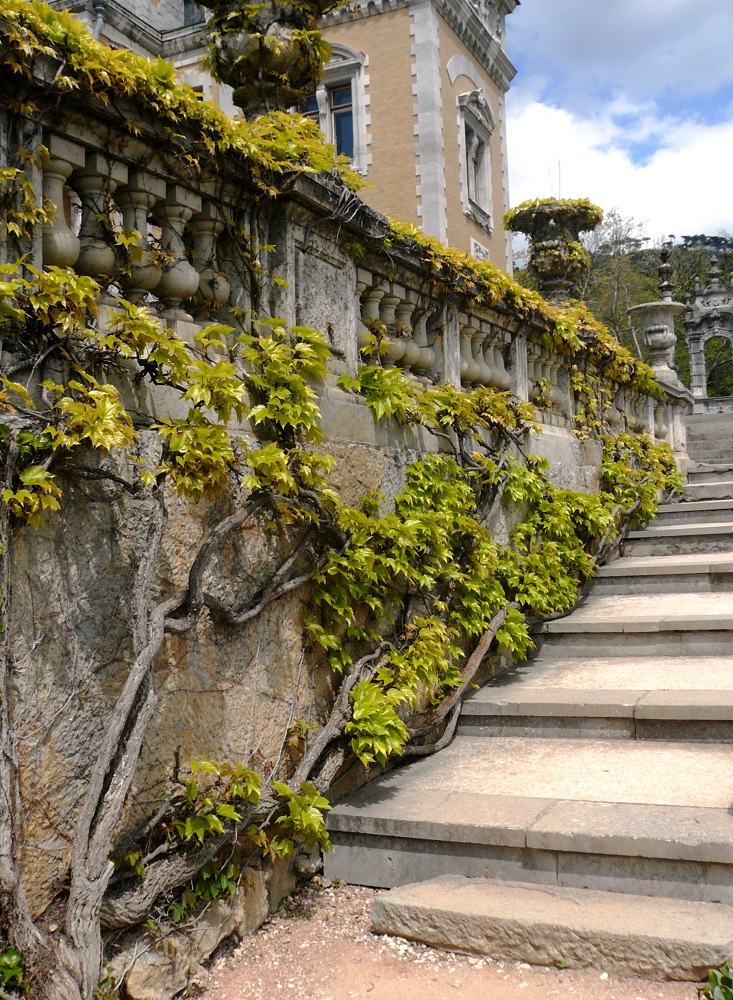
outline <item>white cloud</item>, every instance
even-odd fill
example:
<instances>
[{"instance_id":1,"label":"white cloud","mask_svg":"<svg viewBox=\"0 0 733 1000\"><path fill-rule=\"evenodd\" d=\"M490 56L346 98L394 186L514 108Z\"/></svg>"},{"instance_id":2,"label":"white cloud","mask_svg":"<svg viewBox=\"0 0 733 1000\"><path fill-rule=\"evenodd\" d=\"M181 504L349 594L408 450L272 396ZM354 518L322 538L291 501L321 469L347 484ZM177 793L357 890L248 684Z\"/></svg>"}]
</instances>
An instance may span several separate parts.
<instances>
[{"instance_id":1,"label":"white cloud","mask_svg":"<svg viewBox=\"0 0 733 1000\"><path fill-rule=\"evenodd\" d=\"M550 93L563 94L563 103L580 109L594 91L603 87L628 93L632 98L655 96L668 89L680 95L708 95L733 80L730 48L733 37L733 4L726 0L637 0L524 0L508 20L509 57L516 56L525 73L539 73Z\"/></svg>"},{"instance_id":2,"label":"white cloud","mask_svg":"<svg viewBox=\"0 0 733 1000\"><path fill-rule=\"evenodd\" d=\"M733 231L733 200L730 196L730 154L733 147L733 116L723 123L707 127L690 121L660 121L654 114L653 106L642 106L622 100L590 118L536 101L522 102L508 117L510 192L513 206L528 198L548 196L587 197L605 209L618 208L621 213L643 222L650 237L669 234L716 233L721 229ZM625 147L629 139L643 141L651 135L663 136L663 145L642 165L634 164ZM629 130L620 127L613 117L632 109L637 124ZM558 192L558 163L562 188Z\"/></svg>"}]
</instances>

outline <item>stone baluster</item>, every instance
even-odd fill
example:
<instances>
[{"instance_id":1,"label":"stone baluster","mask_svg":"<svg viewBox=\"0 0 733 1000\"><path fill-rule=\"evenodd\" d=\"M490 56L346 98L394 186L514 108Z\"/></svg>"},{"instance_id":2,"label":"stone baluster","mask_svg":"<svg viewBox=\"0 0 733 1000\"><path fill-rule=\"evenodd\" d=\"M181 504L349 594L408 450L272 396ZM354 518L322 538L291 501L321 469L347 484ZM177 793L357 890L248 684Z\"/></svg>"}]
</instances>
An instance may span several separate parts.
<instances>
[{"instance_id":1,"label":"stone baluster","mask_svg":"<svg viewBox=\"0 0 733 1000\"><path fill-rule=\"evenodd\" d=\"M414 319L413 328L413 339L419 350L420 354L418 362L413 367L420 373L426 373L432 368L436 360L436 353L434 349L429 346L427 329L428 317L426 313L418 312ZM425 381L425 375L423 374L421 380Z\"/></svg>"},{"instance_id":2,"label":"stone baluster","mask_svg":"<svg viewBox=\"0 0 733 1000\"><path fill-rule=\"evenodd\" d=\"M623 390L619 388L603 412L603 416L612 429L618 428L622 423L624 418L625 402Z\"/></svg>"},{"instance_id":3,"label":"stone baluster","mask_svg":"<svg viewBox=\"0 0 733 1000\"><path fill-rule=\"evenodd\" d=\"M623 420L623 414L612 400L611 402L604 411L603 416L612 429L619 427Z\"/></svg>"},{"instance_id":4,"label":"stone baluster","mask_svg":"<svg viewBox=\"0 0 733 1000\"><path fill-rule=\"evenodd\" d=\"M553 407L559 415L564 416L563 405L565 402L565 394L560 385L560 370L562 361L560 357L555 356L548 359L548 363L550 387L548 395Z\"/></svg>"},{"instance_id":5,"label":"stone baluster","mask_svg":"<svg viewBox=\"0 0 733 1000\"><path fill-rule=\"evenodd\" d=\"M502 334L498 333L496 338L490 346L492 354L492 375L493 379L492 383L497 388L503 391L511 388L512 380L510 375L506 370L504 356L504 352L505 342Z\"/></svg>"},{"instance_id":6,"label":"stone baluster","mask_svg":"<svg viewBox=\"0 0 733 1000\"><path fill-rule=\"evenodd\" d=\"M636 393L628 393L626 403L627 420L629 429L636 432L644 428L644 421L640 418L639 411L639 401Z\"/></svg>"},{"instance_id":7,"label":"stone baluster","mask_svg":"<svg viewBox=\"0 0 733 1000\"><path fill-rule=\"evenodd\" d=\"M366 311L366 303L364 299L365 294L372 284L372 277L370 273L361 268L358 268L356 285L358 302L357 315L357 328L356 335L357 347L359 352L369 345L369 341L370 331L365 323ZM378 302L377 302L376 315L371 319L378 317Z\"/></svg>"},{"instance_id":8,"label":"stone baluster","mask_svg":"<svg viewBox=\"0 0 733 1000\"><path fill-rule=\"evenodd\" d=\"M49 203L56 209L54 219L42 223L43 266L73 266L79 257L81 246L80 240L71 229L66 221L64 198L64 186L73 171L85 167L85 151L82 146L55 135L50 135L47 140L48 159L43 168L42 179L44 202Z\"/></svg>"},{"instance_id":9,"label":"stone baluster","mask_svg":"<svg viewBox=\"0 0 733 1000\"><path fill-rule=\"evenodd\" d=\"M552 373L550 361L547 353L544 349L540 349L540 353L538 365L540 376L545 381L544 398L544 412L543 417L544 421L552 426L556 424L556 416L553 409L552 388Z\"/></svg>"},{"instance_id":10,"label":"stone baluster","mask_svg":"<svg viewBox=\"0 0 733 1000\"><path fill-rule=\"evenodd\" d=\"M498 388L500 380L497 364L492 327L485 321L481 321L480 324L484 332L483 349L483 359L484 365L487 371L487 384L494 387Z\"/></svg>"},{"instance_id":11,"label":"stone baluster","mask_svg":"<svg viewBox=\"0 0 733 1000\"><path fill-rule=\"evenodd\" d=\"M527 358L529 382L529 400L534 402L539 397L540 393L538 382L541 377L541 367L539 359L540 353L539 347L533 343L528 344Z\"/></svg>"},{"instance_id":12,"label":"stone baluster","mask_svg":"<svg viewBox=\"0 0 733 1000\"><path fill-rule=\"evenodd\" d=\"M625 389L620 389L616 397L616 405L622 417L622 421L625 421L626 429L631 430L631 411L628 393Z\"/></svg>"},{"instance_id":13,"label":"stone baluster","mask_svg":"<svg viewBox=\"0 0 733 1000\"><path fill-rule=\"evenodd\" d=\"M379 308L379 316L387 332L382 343L382 357L387 366L392 367L402 358L405 351L404 342L396 337L395 311L402 298L391 291L382 296Z\"/></svg>"},{"instance_id":14,"label":"stone baluster","mask_svg":"<svg viewBox=\"0 0 733 1000\"><path fill-rule=\"evenodd\" d=\"M72 183L81 200L82 212L79 236L81 250L75 268L78 273L101 279L111 279L117 267L118 259L116 249L111 239L110 200L118 186L128 182L128 169L126 165L98 152L87 152L84 168L73 173Z\"/></svg>"},{"instance_id":15,"label":"stone baluster","mask_svg":"<svg viewBox=\"0 0 733 1000\"><path fill-rule=\"evenodd\" d=\"M363 338L363 342L359 345L361 350L372 345L369 338L376 336L375 323L381 322L380 315L380 309L381 301L385 294L385 290L381 288L377 287L368 289L364 295L362 301L362 325L365 331ZM372 362L374 364L374 356L370 355Z\"/></svg>"},{"instance_id":16,"label":"stone baluster","mask_svg":"<svg viewBox=\"0 0 733 1000\"><path fill-rule=\"evenodd\" d=\"M468 387L478 380L480 372L479 366L474 360L472 352L473 340L476 330L467 314L459 313L460 335L460 377L462 387Z\"/></svg>"},{"instance_id":17,"label":"stone baluster","mask_svg":"<svg viewBox=\"0 0 733 1000\"><path fill-rule=\"evenodd\" d=\"M669 431L669 425L667 421L667 406L663 403L657 403L654 408L654 436L657 441L663 441L667 440Z\"/></svg>"},{"instance_id":18,"label":"stone baluster","mask_svg":"<svg viewBox=\"0 0 733 1000\"><path fill-rule=\"evenodd\" d=\"M646 422L644 418L643 408L643 402L642 398L639 394L635 394L634 399L635 429L639 432L646 430Z\"/></svg>"},{"instance_id":19,"label":"stone baluster","mask_svg":"<svg viewBox=\"0 0 733 1000\"><path fill-rule=\"evenodd\" d=\"M163 251L171 256L172 264L164 264L164 271L155 293L165 306L161 314L166 320L192 322L192 316L183 309L181 303L196 292L199 286L199 274L186 257L183 233L186 224L193 214L201 212L202 200L200 196L177 184L167 184L166 198L154 208L154 218L162 225L161 246Z\"/></svg>"},{"instance_id":20,"label":"stone baluster","mask_svg":"<svg viewBox=\"0 0 733 1000\"><path fill-rule=\"evenodd\" d=\"M191 218L189 226L194 236L194 260L199 273L198 296L200 300L196 318L205 321L214 312L229 301L231 286L219 269L217 258L216 243L224 227L224 218L221 210L211 199L204 202L202 211Z\"/></svg>"},{"instance_id":21,"label":"stone baluster","mask_svg":"<svg viewBox=\"0 0 733 1000\"><path fill-rule=\"evenodd\" d=\"M399 286L393 285L394 293L401 298L395 310L395 326L397 335L402 339L404 350L401 360L401 365L408 374L412 374L412 369L420 362L420 350L413 337L412 317L415 306L410 289L406 291Z\"/></svg>"},{"instance_id":22,"label":"stone baluster","mask_svg":"<svg viewBox=\"0 0 733 1000\"><path fill-rule=\"evenodd\" d=\"M148 293L156 289L162 277L162 265L150 249L148 217L154 205L166 196L166 182L141 169L129 172L127 184L120 188L116 194L115 200L122 213L124 229L128 232L137 232L139 236L139 248L131 253L128 267L124 268L120 276L120 282L128 299L138 305Z\"/></svg>"},{"instance_id":23,"label":"stone baluster","mask_svg":"<svg viewBox=\"0 0 733 1000\"><path fill-rule=\"evenodd\" d=\"M492 377L492 370L485 360L485 346L489 333L480 319L475 319L476 326L472 340L471 349L474 362L478 369L478 374L475 380L476 384L484 386L490 386Z\"/></svg>"}]
</instances>

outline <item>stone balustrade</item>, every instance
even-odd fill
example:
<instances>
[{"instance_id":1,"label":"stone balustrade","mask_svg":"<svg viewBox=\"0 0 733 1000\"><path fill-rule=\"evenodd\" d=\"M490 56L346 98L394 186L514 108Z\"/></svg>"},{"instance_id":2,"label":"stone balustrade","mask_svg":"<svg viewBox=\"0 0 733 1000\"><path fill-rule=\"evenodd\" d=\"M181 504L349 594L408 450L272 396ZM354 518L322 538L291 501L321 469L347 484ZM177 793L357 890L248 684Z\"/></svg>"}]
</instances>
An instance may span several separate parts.
<instances>
[{"instance_id":1,"label":"stone balustrade","mask_svg":"<svg viewBox=\"0 0 733 1000\"><path fill-rule=\"evenodd\" d=\"M436 310L418 290L359 268L357 272L357 293L359 300L357 324L357 345L362 361L369 363L380 363L387 367L399 366L414 381L424 383L436 380L435 369L438 352L431 344L435 337L434 331L429 331L429 320Z\"/></svg>"},{"instance_id":2,"label":"stone balustrade","mask_svg":"<svg viewBox=\"0 0 733 1000\"><path fill-rule=\"evenodd\" d=\"M415 385L449 383L467 389L491 387L532 402L542 430L571 439L576 428L576 403L571 385L571 358L549 350L538 327L527 328L503 308L439 299L429 268L406 248L382 249L383 222L364 205L345 222L337 217L341 190L332 178L299 178L286 198L260 210L239 181L240 166L224 157L196 168L185 160L162 156L150 129L141 127L134 141L120 126L96 120L94 109L75 110L36 132L36 146L47 150L40 174L39 197L58 207L55 217L44 224L35 263L71 267L100 281L107 316L118 296L147 307L192 343L198 328L215 319L241 329L253 311L316 327L329 334L334 351L333 371L355 373L361 364L400 368ZM618 389L602 415L610 429L648 430L684 455L683 397L656 402ZM368 248L357 262L341 250L342 227ZM246 240L248 259L233 251L235 232ZM252 276L258 269L264 275L258 289ZM267 280L271 273L283 277L276 284Z\"/></svg>"},{"instance_id":3,"label":"stone balustrade","mask_svg":"<svg viewBox=\"0 0 733 1000\"><path fill-rule=\"evenodd\" d=\"M233 286L218 264L217 244L229 217L234 218L233 206L222 199L223 186L205 182L197 172L167 169L141 142L127 143L131 155L111 154L112 143L101 150L97 129L87 133L73 122L70 136L44 130L38 137L48 152L42 167L42 194L46 203L56 206L55 216L42 226L42 266L67 266L98 281L104 289L108 310L117 294L149 308L185 335L195 333L196 326L210 321L228 304ZM115 144L114 149L126 149L124 144Z\"/></svg>"},{"instance_id":4,"label":"stone balustrade","mask_svg":"<svg viewBox=\"0 0 733 1000\"><path fill-rule=\"evenodd\" d=\"M572 427L574 412L568 359L547 349L543 343L529 343L528 352L529 398L535 405L537 420L544 425L560 427Z\"/></svg>"}]
</instances>

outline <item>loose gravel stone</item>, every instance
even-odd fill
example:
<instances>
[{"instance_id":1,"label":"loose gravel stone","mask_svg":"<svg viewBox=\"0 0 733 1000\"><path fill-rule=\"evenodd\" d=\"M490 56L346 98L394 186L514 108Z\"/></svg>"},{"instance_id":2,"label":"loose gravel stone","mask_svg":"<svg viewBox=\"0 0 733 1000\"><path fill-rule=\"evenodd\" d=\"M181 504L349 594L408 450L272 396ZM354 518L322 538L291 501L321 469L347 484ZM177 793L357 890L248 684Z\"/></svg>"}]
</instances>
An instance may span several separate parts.
<instances>
[{"instance_id":1,"label":"loose gravel stone","mask_svg":"<svg viewBox=\"0 0 733 1000\"><path fill-rule=\"evenodd\" d=\"M673 983L652 984L638 979L619 979L596 970L558 970L449 953L404 939L379 936L371 933L371 910L375 892L366 888L333 885L321 888L310 886L294 896L255 934L239 943L226 943L218 953L201 987L190 994L204 1000L274 1000L292 995L300 1000L452 1000L457 996L464 1000L543 1000L572 995L574 1000L697 1000L695 984Z\"/></svg>"}]
</instances>

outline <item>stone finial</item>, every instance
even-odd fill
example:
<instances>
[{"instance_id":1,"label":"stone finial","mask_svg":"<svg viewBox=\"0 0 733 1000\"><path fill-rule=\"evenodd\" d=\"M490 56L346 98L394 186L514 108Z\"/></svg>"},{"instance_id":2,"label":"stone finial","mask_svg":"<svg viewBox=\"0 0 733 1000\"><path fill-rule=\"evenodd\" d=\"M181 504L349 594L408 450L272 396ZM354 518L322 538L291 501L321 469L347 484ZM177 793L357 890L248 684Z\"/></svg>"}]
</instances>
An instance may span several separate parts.
<instances>
[{"instance_id":1,"label":"stone finial","mask_svg":"<svg viewBox=\"0 0 733 1000\"><path fill-rule=\"evenodd\" d=\"M652 367L657 378L662 382L675 387L681 387L680 379L673 367L675 347L677 339L674 329L674 318L686 311L687 307L683 304L672 300L673 287L671 281L672 268L669 262L670 250L665 246L660 252L660 265L659 270L661 299L655 302L647 303L631 307L628 312L632 319L639 323L644 344L649 350Z\"/></svg>"},{"instance_id":2,"label":"stone finial","mask_svg":"<svg viewBox=\"0 0 733 1000\"><path fill-rule=\"evenodd\" d=\"M658 271L660 282L660 289L663 300L671 301L672 297L673 287L671 280L673 269L669 261L671 251L668 246L664 246L660 251L660 265Z\"/></svg>"},{"instance_id":3,"label":"stone finial","mask_svg":"<svg viewBox=\"0 0 733 1000\"><path fill-rule=\"evenodd\" d=\"M269 0L256 4L242 4L232 0L200 0L213 12L206 29L209 37L209 57L212 73L216 79L234 87L233 100L248 117L270 110L287 110L299 104L314 91L323 74L324 49L317 29L319 17L333 4L331 0L300 0L296 3Z\"/></svg>"},{"instance_id":4,"label":"stone finial","mask_svg":"<svg viewBox=\"0 0 733 1000\"><path fill-rule=\"evenodd\" d=\"M507 213L504 221L507 229L527 234L530 244L529 270L537 280L541 294L551 301L566 302L574 289L579 285L587 271L590 263L589 255L579 241L580 233L592 230L601 222L603 214L601 209L585 200L551 199L538 199L521 205Z\"/></svg>"}]
</instances>

